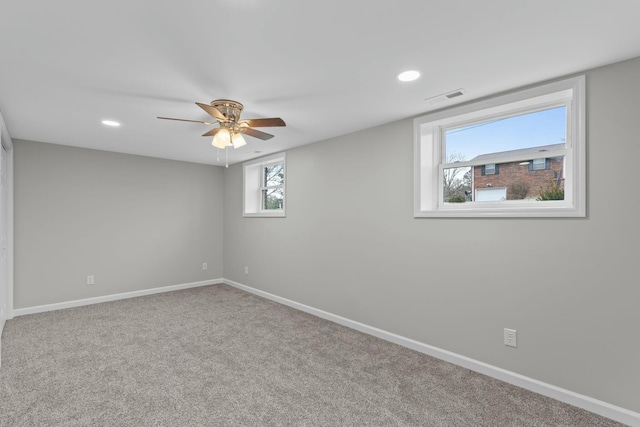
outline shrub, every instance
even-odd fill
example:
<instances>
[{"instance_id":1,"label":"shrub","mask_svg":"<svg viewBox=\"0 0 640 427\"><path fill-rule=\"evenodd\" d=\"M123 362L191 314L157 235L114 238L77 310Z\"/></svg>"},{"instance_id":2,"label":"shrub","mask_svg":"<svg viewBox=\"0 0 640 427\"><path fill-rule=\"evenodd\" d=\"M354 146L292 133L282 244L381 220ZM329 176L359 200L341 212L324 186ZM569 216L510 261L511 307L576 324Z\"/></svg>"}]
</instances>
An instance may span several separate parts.
<instances>
[{"instance_id":1,"label":"shrub","mask_svg":"<svg viewBox=\"0 0 640 427\"><path fill-rule=\"evenodd\" d=\"M507 193L507 200L518 200L525 199L529 191L529 184L523 181L517 181L510 185L509 185Z\"/></svg>"},{"instance_id":2,"label":"shrub","mask_svg":"<svg viewBox=\"0 0 640 427\"><path fill-rule=\"evenodd\" d=\"M450 196L448 202L451 203L462 203L466 202L466 198L465 196L460 194L458 194Z\"/></svg>"},{"instance_id":3,"label":"shrub","mask_svg":"<svg viewBox=\"0 0 640 427\"><path fill-rule=\"evenodd\" d=\"M539 197L535 200L539 201L552 200L564 200L564 188L560 187L556 182L551 181L547 188L540 188Z\"/></svg>"}]
</instances>

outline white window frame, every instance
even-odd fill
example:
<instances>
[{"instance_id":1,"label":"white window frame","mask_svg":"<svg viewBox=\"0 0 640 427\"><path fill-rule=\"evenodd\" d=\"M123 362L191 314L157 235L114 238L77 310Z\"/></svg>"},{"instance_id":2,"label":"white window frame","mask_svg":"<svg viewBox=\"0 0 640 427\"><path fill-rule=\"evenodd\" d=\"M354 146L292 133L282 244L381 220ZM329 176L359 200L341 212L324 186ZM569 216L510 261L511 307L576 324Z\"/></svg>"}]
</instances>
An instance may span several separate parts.
<instances>
[{"instance_id":1,"label":"white window frame","mask_svg":"<svg viewBox=\"0 0 640 427\"><path fill-rule=\"evenodd\" d=\"M267 156L256 160L248 161L243 164L243 217L285 217L287 176L286 153L278 153L278 154ZM285 180L282 186L283 192L283 205L282 209L263 209L263 190L273 188L264 186L264 171L265 167L281 163L284 165Z\"/></svg>"},{"instance_id":2,"label":"white window frame","mask_svg":"<svg viewBox=\"0 0 640 427\"><path fill-rule=\"evenodd\" d=\"M586 205L585 141L586 137L585 108L585 75L551 83L482 101L414 118L414 217L586 217ZM444 136L447 129L460 127L562 106L566 107L566 140L564 149L545 152L545 157L564 157L565 199L540 202L533 200L511 200L496 202L443 203L443 177L444 168L454 166L445 164ZM530 155L524 154L501 158L501 163L531 160ZM456 167L478 166L485 164L486 160L455 162Z\"/></svg>"}]
</instances>

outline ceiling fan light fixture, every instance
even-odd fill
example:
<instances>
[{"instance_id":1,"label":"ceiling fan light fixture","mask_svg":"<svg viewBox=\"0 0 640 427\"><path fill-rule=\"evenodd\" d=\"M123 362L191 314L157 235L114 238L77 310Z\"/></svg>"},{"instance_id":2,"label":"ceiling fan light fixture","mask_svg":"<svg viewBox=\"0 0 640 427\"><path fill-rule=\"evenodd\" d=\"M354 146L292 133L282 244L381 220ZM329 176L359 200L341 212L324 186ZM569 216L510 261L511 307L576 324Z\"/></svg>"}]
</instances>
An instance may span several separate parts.
<instances>
[{"instance_id":1,"label":"ceiling fan light fixture","mask_svg":"<svg viewBox=\"0 0 640 427\"><path fill-rule=\"evenodd\" d=\"M235 149L239 148L247 144L245 140L240 133L234 133L231 140L234 148Z\"/></svg>"},{"instance_id":2,"label":"ceiling fan light fixture","mask_svg":"<svg viewBox=\"0 0 640 427\"><path fill-rule=\"evenodd\" d=\"M213 139L212 144L214 147L223 149L230 145L231 140L231 136L229 131L225 128L221 128L215 135Z\"/></svg>"},{"instance_id":3,"label":"ceiling fan light fixture","mask_svg":"<svg viewBox=\"0 0 640 427\"><path fill-rule=\"evenodd\" d=\"M221 145L221 141L216 137L218 136L214 136L212 140L212 144L211 145L216 148L223 149L227 146L224 145Z\"/></svg>"}]
</instances>

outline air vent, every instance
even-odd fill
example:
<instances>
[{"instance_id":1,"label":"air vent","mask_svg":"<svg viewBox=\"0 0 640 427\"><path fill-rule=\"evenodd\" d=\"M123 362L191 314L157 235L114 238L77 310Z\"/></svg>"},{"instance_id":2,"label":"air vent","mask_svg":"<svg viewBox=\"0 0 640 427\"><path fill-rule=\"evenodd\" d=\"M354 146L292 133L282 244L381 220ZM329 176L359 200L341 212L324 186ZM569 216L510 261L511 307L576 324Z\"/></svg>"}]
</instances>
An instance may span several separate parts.
<instances>
[{"instance_id":1,"label":"air vent","mask_svg":"<svg viewBox=\"0 0 640 427\"><path fill-rule=\"evenodd\" d=\"M461 96L465 93L461 90L457 90L459 91L452 92L445 95L446 97L450 99L453 98L460 96Z\"/></svg>"},{"instance_id":2,"label":"air vent","mask_svg":"<svg viewBox=\"0 0 640 427\"><path fill-rule=\"evenodd\" d=\"M435 104L464 95L466 90L462 89L457 89L459 90L452 91L448 93L443 94L430 98L424 100L428 102L428 103L432 105Z\"/></svg>"}]
</instances>

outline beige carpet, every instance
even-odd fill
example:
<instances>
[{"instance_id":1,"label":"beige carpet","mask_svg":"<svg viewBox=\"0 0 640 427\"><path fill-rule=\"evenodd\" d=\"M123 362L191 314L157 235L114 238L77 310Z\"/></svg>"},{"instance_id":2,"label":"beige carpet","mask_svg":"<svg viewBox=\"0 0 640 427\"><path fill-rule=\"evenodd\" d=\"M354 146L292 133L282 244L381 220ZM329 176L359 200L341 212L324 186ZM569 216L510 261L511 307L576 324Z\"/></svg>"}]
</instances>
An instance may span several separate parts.
<instances>
[{"instance_id":1,"label":"beige carpet","mask_svg":"<svg viewBox=\"0 0 640 427\"><path fill-rule=\"evenodd\" d=\"M298 311L224 285L216 285L15 318L7 322L2 339L2 367L0 371L0 426L560 426L613 426L619 424L596 415Z\"/></svg>"}]
</instances>

